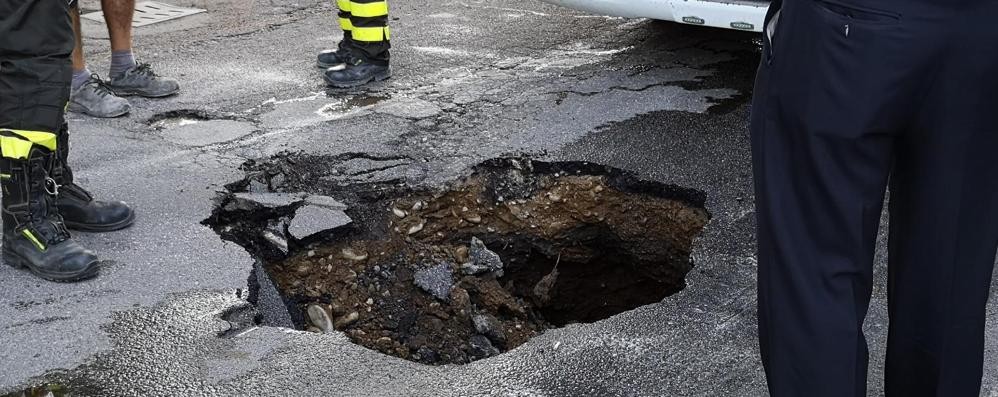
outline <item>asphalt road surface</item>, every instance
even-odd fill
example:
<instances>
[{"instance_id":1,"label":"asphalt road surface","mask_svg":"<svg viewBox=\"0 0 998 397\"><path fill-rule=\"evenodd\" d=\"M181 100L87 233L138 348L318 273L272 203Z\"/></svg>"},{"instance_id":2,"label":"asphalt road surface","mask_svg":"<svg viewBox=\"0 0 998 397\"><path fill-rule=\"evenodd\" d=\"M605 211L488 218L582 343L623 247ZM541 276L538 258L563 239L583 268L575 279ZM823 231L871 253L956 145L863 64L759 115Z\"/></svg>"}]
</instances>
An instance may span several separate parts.
<instances>
[{"instance_id":1,"label":"asphalt road surface","mask_svg":"<svg viewBox=\"0 0 998 397\"><path fill-rule=\"evenodd\" d=\"M134 228L111 234L76 234L77 238L107 260L99 279L71 285L49 283L4 266L0 270L0 394L46 383L62 384L77 395L573 396L754 396L767 394L756 343L754 221L747 128L748 100L759 51L757 36L650 21L590 16L531 0L399 1L392 4L394 78L357 90L326 91L313 56L339 39L332 3L324 0L189 0L180 3L210 10L204 14L137 29L136 45L141 61L151 62L159 73L182 80L183 94L162 100L133 99L133 114L113 121L71 115L72 160L83 182L99 196L127 200L140 214ZM247 283L254 260L242 247L223 240L201 222L211 214L214 194L244 175L239 164L285 151L330 155L357 153L395 158L391 165L375 160L345 163L356 179L375 180L402 176L413 184L436 185L458 177L477 162L507 154L527 154L540 159L594 161L635 171L645 178L705 191L713 218L697 244L687 289L664 300L599 322L554 329L503 355L461 366L430 367L387 356L354 344L341 334L316 334L276 327L249 328L233 334L223 315L246 309ZM883 255L878 255L877 283L867 327L872 353L869 393L879 395L887 323ZM998 329L993 325L998 301L991 300L984 396L998 396ZM95 71L106 71L109 49L102 25L86 22L87 54ZM83 7L94 10L96 1L85 0Z\"/></svg>"}]
</instances>

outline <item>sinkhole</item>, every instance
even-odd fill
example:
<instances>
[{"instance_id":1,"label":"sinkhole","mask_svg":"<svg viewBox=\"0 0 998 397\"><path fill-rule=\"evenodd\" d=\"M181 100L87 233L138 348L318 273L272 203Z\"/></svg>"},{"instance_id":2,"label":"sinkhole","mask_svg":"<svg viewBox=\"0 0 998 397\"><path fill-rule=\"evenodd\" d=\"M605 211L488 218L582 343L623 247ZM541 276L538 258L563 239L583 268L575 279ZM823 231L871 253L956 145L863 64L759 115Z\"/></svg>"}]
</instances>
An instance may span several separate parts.
<instances>
[{"instance_id":1,"label":"sinkhole","mask_svg":"<svg viewBox=\"0 0 998 397\"><path fill-rule=\"evenodd\" d=\"M282 154L265 161L246 164L247 178L229 185L207 223L224 238L239 243L260 258L265 276L276 288L295 327L315 332L342 332L356 343L380 352L429 365L461 364L501 354L552 328L597 321L644 305L655 303L685 288L685 276L693 266L690 256L694 242L710 218L700 191L639 179L630 173L606 166L580 162L543 162L520 158L493 159L474 167L469 175L440 188L411 188L402 183L336 184L322 174L333 171L330 160L304 155ZM313 207L324 205L327 212L343 211L350 219L326 216ZM316 218L330 223L327 228L304 228L296 223L314 224Z\"/></svg>"}]
</instances>

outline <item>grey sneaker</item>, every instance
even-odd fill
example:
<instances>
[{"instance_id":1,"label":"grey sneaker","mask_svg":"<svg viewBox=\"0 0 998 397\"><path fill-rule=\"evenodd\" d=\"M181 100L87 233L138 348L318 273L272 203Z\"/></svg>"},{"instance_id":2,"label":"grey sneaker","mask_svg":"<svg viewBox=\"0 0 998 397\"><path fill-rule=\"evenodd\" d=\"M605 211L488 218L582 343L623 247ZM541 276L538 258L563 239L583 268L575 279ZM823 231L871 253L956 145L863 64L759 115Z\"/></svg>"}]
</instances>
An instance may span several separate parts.
<instances>
[{"instance_id":1,"label":"grey sneaker","mask_svg":"<svg viewBox=\"0 0 998 397\"><path fill-rule=\"evenodd\" d=\"M110 90L105 82L96 74L92 74L90 78L81 86L76 90L71 93L70 100L69 110L73 112L80 113L100 118L111 118L123 116L131 111L131 104L125 99L117 96Z\"/></svg>"},{"instance_id":2,"label":"grey sneaker","mask_svg":"<svg viewBox=\"0 0 998 397\"><path fill-rule=\"evenodd\" d=\"M179 92L179 84L176 80L159 76L155 74L148 63L139 64L128 70L119 76L114 76L106 83L117 95L124 96L136 95L148 98L156 98L170 96Z\"/></svg>"}]
</instances>

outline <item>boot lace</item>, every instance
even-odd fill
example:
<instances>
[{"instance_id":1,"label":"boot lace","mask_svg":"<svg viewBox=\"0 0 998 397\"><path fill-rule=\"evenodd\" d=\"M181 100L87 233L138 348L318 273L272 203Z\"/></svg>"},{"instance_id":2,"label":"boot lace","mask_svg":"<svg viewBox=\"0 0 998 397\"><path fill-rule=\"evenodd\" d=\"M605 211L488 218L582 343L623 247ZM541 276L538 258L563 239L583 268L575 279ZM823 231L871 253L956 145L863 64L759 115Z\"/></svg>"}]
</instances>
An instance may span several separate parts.
<instances>
[{"instance_id":1,"label":"boot lace","mask_svg":"<svg viewBox=\"0 0 998 397\"><path fill-rule=\"evenodd\" d=\"M109 96L114 96L114 93L111 89L106 83L97 73L91 75L87 82L84 84L93 86L96 94L101 98Z\"/></svg>"},{"instance_id":2,"label":"boot lace","mask_svg":"<svg viewBox=\"0 0 998 397\"><path fill-rule=\"evenodd\" d=\"M152 69L151 65L148 63L137 63L133 73L140 76L146 77L150 77L150 78L158 76Z\"/></svg>"}]
</instances>

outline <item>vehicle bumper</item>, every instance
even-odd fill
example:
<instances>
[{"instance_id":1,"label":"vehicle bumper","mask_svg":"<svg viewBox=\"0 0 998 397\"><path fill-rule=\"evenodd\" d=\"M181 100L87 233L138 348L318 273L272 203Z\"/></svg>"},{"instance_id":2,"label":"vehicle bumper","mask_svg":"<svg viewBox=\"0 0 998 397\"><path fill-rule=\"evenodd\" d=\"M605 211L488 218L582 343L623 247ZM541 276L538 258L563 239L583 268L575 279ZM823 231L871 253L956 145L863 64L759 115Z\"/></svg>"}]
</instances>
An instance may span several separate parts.
<instances>
[{"instance_id":1,"label":"vehicle bumper","mask_svg":"<svg viewBox=\"0 0 998 397\"><path fill-rule=\"evenodd\" d=\"M542 0L546 2L596 14L635 18L649 18L703 26L761 32L764 18L769 5L769 1L738 0L734 1L686 0Z\"/></svg>"}]
</instances>

